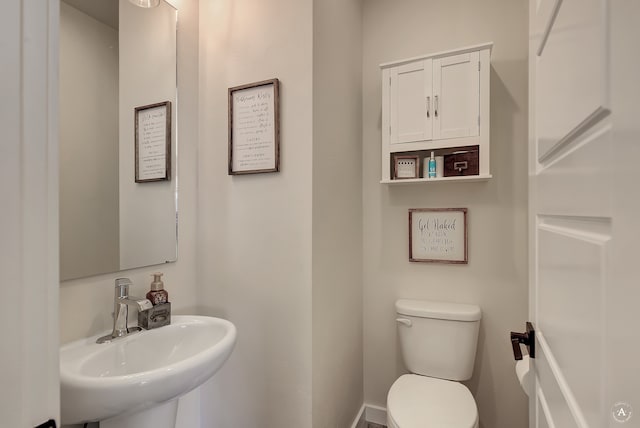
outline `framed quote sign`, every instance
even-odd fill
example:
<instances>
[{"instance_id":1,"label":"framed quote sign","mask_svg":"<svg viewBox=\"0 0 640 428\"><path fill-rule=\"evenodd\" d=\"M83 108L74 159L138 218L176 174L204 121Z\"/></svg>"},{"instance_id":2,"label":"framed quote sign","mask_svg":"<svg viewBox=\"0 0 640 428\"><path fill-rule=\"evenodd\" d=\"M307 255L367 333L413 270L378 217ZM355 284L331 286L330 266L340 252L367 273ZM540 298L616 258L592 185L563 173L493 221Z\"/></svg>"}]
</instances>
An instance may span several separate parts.
<instances>
[{"instance_id":1,"label":"framed quote sign","mask_svg":"<svg viewBox=\"0 0 640 428\"><path fill-rule=\"evenodd\" d=\"M229 114L229 148L228 171L230 175L278 172L280 167L279 138L279 79L272 79L265 81L229 88L228 92Z\"/></svg>"},{"instance_id":2,"label":"framed quote sign","mask_svg":"<svg viewBox=\"0 0 640 428\"><path fill-rule=\"evenodd\" d=\"M135 108L135 182L140 183L166 180L170 180L171 172L171 101L158 103Z\"/></svg>"},{"instance_id":3,"label":"framed quote sign","mask_svg":"<svg viewBox=\"0 0 640 428\"><path fill-rule=\"evenodd\" d=\"M423 262L468 264L467 235L467 208L440 208L438 209L409 209L409 260L413 262Z\"/></svg>"}]
</instances>

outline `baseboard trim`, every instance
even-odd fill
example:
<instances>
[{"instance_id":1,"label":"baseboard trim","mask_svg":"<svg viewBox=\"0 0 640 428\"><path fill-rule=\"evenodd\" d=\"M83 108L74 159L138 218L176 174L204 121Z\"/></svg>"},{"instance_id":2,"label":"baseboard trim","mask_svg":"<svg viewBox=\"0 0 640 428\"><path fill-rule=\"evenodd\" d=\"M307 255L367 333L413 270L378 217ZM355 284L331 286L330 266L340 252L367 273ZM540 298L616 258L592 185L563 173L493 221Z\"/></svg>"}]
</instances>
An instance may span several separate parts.
<instances>
[{"instance_id":1,"label":"baseboard trim","mask_svg":"<svg viewBox=\"0 0 640 428\"><path fill-rule=\"evenodd\" d=\"M386 426L387 422L387 410L383 407L365 403L365 421L374 423Z\"/></svg>"},{"instance_id":2,"label":"baseboard trim","mask_svg":"<svg viewBox=\"0 0 640 428\"><path fill-rule=\"evenodd\" d=\"M365 411L365 405L363 404L360 409L356 417L351 425L351 428L366 428Z\"/></svg>"},{"instance_id":3,"label":"baseboard trim","mask_svg":"<svg viewBox=\"0 0 640 428\"><path fill-rule=\"evenodd\" d=\"M375 423L381 425L386 425L387 421L387 415L386 408L370 404L364 403L360 409L356 417L351 425L351 428L366 428L367 423L370 422Z\"/></svg>"}]
</instances>

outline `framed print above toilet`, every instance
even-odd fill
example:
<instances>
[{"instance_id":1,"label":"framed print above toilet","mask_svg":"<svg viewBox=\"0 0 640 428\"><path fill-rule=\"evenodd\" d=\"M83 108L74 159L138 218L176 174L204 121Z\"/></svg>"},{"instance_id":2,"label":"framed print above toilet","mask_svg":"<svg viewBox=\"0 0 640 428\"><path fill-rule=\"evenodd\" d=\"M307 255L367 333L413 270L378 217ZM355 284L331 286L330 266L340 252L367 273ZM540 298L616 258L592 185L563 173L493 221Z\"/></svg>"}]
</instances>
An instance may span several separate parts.
<instances>
[{"instance_id":1,"label":"framed print above toilet","mask_svg":"<svg viewBox=\"0 0 640 428\"><path fill-rule=\"evenodd\" d=\"M414 262L422 262L464 264L468 264L467 225L467 208L421 208L419 209L409 209L409 261Z\"/></svg>"}]
</instances>

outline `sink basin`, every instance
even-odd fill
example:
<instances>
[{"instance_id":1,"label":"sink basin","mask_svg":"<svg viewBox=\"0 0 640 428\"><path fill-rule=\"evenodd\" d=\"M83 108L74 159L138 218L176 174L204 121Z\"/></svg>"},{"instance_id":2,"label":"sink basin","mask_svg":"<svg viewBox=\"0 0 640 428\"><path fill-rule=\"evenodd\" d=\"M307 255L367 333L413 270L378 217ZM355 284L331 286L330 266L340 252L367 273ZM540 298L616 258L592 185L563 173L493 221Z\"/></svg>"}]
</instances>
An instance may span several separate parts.
<instances>
[{"instance_id":1,"label":"sink basin","mask_svg":"<svg viewBox=\"0 0 640 428\"><path fill-rule=\"evenodd\" d=\"M92 421L107 421L114 417L119 420L114 426L142 426L139 419L130 423L120 421L131 415L134 419L147 410L141 419L149 419L154 407L163 408L164 404L174 401L169 407L169 413L173 412L173 425L175 421L176 399L199 386L215 374L231 354L236 341L236 328L231 322L219 318L200 316L173 316L171 325L151 330L145 330L105 344L96 344L96 339L102 335L76 341L60 348L61 419L63 424L74 424ZM149 426L159 426L149 420ZM166 412L160 419L167 420ZM101 422L101 427L110 424Z\"/></svg>"}]
</instances>

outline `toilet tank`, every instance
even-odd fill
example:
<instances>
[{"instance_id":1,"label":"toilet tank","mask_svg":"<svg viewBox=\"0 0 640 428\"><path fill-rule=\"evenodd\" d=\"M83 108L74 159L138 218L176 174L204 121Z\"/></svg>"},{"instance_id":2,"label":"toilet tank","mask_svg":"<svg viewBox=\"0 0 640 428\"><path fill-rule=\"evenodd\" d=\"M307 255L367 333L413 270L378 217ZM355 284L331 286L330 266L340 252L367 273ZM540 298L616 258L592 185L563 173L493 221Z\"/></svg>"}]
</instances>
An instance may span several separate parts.
<instances>
[{"instance_id":1,"label":"toilet tank","mask_svg":"<svg viewBox=\"0 0 640 428\"><path fill-rule=\"evenodd\" d=\"M469 379L472 375L476 352L481 311L479 307L475 305L403 299L396 302L397 319L401 349L406 368L413 373L449 380L462 381Z\"/></svg>"}]
</instances>

